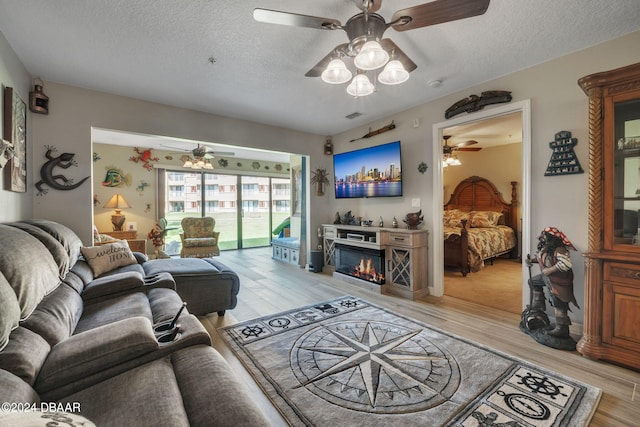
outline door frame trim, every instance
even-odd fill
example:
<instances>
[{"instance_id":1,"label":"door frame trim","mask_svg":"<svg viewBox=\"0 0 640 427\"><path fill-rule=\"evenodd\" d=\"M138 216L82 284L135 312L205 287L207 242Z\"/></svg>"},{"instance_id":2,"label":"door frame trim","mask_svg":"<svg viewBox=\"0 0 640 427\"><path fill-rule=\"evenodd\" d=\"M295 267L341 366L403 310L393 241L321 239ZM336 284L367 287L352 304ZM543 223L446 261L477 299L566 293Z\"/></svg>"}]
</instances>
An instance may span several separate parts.
<instances>
[{"instance_id":1,"label":"door frame trim","mask_svg":"<svg viewBox=\"0 0 640 427\"><path fill-rule=\"evenodd\" d=\"M432 209L433 225L433 248L431 252L432 274L432 281L429 287L429 295L442 296L444 292L444 240L438 236L443 236L444 231L442 221L444 199L443 180L442 154L441 144L436 144L437 141L442 141L443 129L458 125L466 124L517 112L521 112L522 128L522 160L521 193L521 207L519 211L522 225L522 254L529 250L531 237L530 230L531 166L531 105L530 98L517 102L466 115L462 117L433 124L432 128L433 154L432 164L434 169L433 182L433 205ZM522 279L523 290L522 307L526 306L528 293L528 286L525 275L525 268L523 268Z\"/></svg>"}]
</instances>

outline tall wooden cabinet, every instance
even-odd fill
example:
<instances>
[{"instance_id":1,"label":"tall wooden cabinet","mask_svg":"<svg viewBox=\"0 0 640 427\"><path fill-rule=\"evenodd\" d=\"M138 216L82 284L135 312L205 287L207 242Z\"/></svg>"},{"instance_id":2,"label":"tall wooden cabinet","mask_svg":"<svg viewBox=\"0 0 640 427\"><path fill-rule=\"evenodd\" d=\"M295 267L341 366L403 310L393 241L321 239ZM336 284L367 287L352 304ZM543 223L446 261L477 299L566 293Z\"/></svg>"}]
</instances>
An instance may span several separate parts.
<instances>
[{"instance_id":1,"label":"tall wooden cabinet","mask_svg":"<svg viewBox=\"0 0 640 427\"><path fill-rule=\"evenodd\" d=\"M640 370L640 63L609 71L586 76L577 82L589 97L589 131L590 143L589 168L589 247L585 257L585 305L584 334L577 347L578 351L586 357L607 360Z\"/></svg>"}]
</instances>

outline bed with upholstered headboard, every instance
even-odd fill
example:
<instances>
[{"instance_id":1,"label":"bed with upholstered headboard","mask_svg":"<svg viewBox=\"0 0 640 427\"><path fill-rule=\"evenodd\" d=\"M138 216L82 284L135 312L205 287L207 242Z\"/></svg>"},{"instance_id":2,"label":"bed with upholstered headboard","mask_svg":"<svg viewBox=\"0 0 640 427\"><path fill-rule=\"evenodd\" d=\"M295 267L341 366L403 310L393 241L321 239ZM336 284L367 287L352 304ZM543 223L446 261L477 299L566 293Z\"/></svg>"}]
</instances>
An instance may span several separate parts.
<instances>
[{"instance_id":1,"label":"bed with upholstered headboard","mask_svg":"<svg viewBox=\"0 0 640 427\"><path fill-rule=\"evenodd\" d=\"M505 254L517 255L517 225L518 220L517 207L517 182L511 181L511 202L507 203L492 182L487 179L476 176L472 176L460 182L456 187L448 202L444 206L444 267L459 269L464 277L470 272L475 272L484 267L484 261Z\"/></svg>"}]
</instances>

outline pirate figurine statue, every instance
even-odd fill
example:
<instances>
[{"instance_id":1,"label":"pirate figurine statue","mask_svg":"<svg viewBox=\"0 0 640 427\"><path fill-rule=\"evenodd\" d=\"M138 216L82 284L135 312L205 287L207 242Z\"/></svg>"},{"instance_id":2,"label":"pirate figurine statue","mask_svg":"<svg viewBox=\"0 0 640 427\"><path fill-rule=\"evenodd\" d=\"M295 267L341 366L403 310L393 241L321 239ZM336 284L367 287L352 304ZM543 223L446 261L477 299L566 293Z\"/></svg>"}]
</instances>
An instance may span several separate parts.
<instances>
[{"instance_id":1,"label":"pirate figurine statue","mask_svg":"<svg viewBox=\"0 0 640 427\"><path fill-rule=\"evenodd\" d=\"M575 350L576 343L569 333L569 326L571 322L567 312L571 310L568 304L572 303L579 308L573 292L573 277L572 264L569 250L577 250L563 232L554 227L546 227L539 236L538 251L534 259L527 255L527 264L529 268L530 305L523 311L520 329L541 344L557 349L570 350ZM551 325L546 310L544 288L548 289L555 316L555 325ZM533 263L539 263L541 273L531 278L531 268Z\"/></svg>"}]
</instances>

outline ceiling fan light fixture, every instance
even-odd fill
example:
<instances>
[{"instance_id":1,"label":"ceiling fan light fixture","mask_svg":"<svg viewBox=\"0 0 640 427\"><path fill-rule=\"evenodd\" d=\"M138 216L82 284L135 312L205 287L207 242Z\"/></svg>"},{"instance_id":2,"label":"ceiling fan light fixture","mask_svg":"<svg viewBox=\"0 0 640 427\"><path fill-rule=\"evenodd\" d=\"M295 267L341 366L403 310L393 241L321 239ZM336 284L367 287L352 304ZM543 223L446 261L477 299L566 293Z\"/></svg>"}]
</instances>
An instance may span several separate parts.
<instances>
[{"instance_id":1,"label":"ceiling fan light fixture","mask_svg":"<svg viewBox=\"0 0 640 427\"><path fill-rule=\"evenodd\" d=\"M375 70L385 65L389 59L389 55L376 40L368 40L362 47L359 53L354 57L354 63L357 68L364 70Z\"/></svg>"},{"instance_id":2,"label":"ceiling fan light fixture","mask_svg":"<svg viewBox=\"0 0 640 427\"><path fill-rule=\"evenodd\" d=\"M390 85L395 85L400 84L408 80L409 74L404 67L400 61L395 59L388 62L384 69L378 77L378 81L383 84Z\"/></svg>"},{"instance_id":3,"label":"ceiling fan light fixture","mask_svg":"<svg viewBox=\"0 0 640 427\"><path fill-rule=\"evenodd\" d=\"M360 97L369 95L374 92L375 87L369 80L367 76L361 73L362 74L357 74L347 88L347 92L351 95L355 97Z\"/></svg>"},{"instance_id":4,"label":"ceiling fan light fixture","mask_svg":"<svg viewBox=\"0 0 640 427\"><path fill-rule=\"evenodd\" d=\"M193 163L191 159L190 158L186 158L188 159L183 163L183 167L189 168L193 167Z\"/></svg>"},{"instance_id":5,"label":"ceiling fan light fixture","mask_svg":"<svg viewBox=\"0 0 640 427\"><path fill-rule=\"evenodd\" d=\"M348 82L351 78L352 74L350 70L348 70L344 62L340 59L332 59L329 63L326 69L321 73L321 79L325 82L331 84L340 84Z\"/></svg>"}]
</instances>

